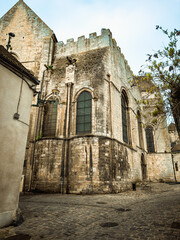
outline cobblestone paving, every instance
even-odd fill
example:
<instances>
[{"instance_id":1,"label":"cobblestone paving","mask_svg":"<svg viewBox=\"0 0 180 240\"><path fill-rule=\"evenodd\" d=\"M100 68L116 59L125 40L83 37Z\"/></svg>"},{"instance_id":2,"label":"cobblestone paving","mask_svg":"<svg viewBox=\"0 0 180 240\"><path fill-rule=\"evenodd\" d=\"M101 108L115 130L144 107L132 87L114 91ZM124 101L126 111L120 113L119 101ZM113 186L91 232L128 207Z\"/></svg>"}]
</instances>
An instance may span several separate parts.
<instances>
[{"instance_id":1,"label":"cobblestone paving","mask_svg":"<svg viewBox=\"0 0 180 240\"><path fill-rule=\"evenodd\" d=\"M21 234L26 234L30 235L32 240L38 240L42 239L47 240L56 239L60 240L65 239L79 240L108 239L144 239L157 239L161 240L166 239L180 239L180 184L172 185L162 183L160 184L152 184L151 189L144 189L138 188L137 191L130 191L118 194L94 195L71 195L49 194L23 195L20 199L20 207L25 221L20 225L16 227L8 227L0 230L0 239L4 239L9 236ZM18 239L23 239L22 237Z\"/></svg>"}]
</instances>

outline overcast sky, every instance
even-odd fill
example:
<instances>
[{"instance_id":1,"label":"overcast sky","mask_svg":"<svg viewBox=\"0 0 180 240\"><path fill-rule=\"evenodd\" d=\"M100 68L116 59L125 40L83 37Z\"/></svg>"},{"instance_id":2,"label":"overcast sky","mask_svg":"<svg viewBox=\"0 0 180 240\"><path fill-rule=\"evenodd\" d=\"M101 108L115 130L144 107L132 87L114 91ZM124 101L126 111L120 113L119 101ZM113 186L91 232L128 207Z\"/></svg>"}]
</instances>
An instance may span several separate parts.
<instances>
[{"instance_id":1,"label":"overcast sky","mask_svg":"<svg viewBox=\"0 0 180 240\"><path fill-rule=\"evenodd\" d=\"M141 66L145 61L147 53L151 53L155 50L161 48L166 41L166 39L160 31L155 30L155 26L159 25L166 29L172 30L175 28L179 30L180 28L180 0L23 0L56 34L58 41L62 41L66 42L67 39L72 38L76 41L78 37L84 35L88 38L89 33L96 32L100 35L101 28L109 28L117 42L117 43L134 73L137 74ZM4 15L18 0L0 0L0 17Z\"/></svg>"}]
</instances>

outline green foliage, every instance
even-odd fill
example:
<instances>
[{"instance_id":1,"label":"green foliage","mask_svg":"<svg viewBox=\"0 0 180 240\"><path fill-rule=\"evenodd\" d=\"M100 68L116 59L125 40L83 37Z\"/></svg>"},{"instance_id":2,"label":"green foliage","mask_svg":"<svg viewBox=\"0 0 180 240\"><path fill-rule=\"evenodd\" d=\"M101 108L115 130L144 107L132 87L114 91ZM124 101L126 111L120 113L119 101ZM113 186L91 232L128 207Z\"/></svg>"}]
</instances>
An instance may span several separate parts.
<instances>
[{"instance_id":1,"label":"green foliage","mask_svg":"<svg viewBox=\"0 0 180 240\"><path fill-rule=\"evenodd\" d=\"M153 117L156 117L157 116L159 112L158 109L155 109L152 113Z\"/></svg>"},{"instance_id":2,"label":"green foliage","mask_svg":"<svg viewBox=\"0 0 180 240\"><path fill-rule=\"evenodd\" d=\"M148 78L152 80L155 84L155 85L159 86L160 90L169 89L171 90L176 84L180 84L180 76L179 78L180 70L180 50L177 49L178 45L177 46L178 41L177 37L180 35L180 31L179 31L175 29L169 33L168 30L164 30L161 26L156 26L156 29L160 29L165 34L166 34L169 39L169 43L161 50L156 51L154 54L149 54L147 55L148 57L146 61L147 65L142 67L144 67L148 70L140 70L140 75L146 76ZM160 89L163 87L164 87L164 89ZM149 70L148 72L146 71Z\"/></svg>"},{"instance_id":3,"label":"green foliage","mask_svg":"<svg viewBox=\"0 0 180 240\"><path fill-rule=\"evenodd\" d=\"M153 119L152 122L153 125L155 125L159 122L158 121L157 119Z\"/></svg>"},{"instance_id":4,"label":"green foliage","mask_svg":"<svg viewBox=\"0 0 180 240\"><path fill-rule=\"evenodd\" d=\"M180 87L180 51L178 48L178 38L180 35L180 31L176 29L170 32L166 29L164 29L160 26L157 25L155 29L160 30L168 37L168 42L166 46L159 50L154 52L153 54L147 54L146 64L142 66L141 70L139 72L139 76L135 79L133 84L141 86L145 82L151 82L152 86L146 86L146 91L149 96L154 93L155 98L157 98L156 105L156 109L152 112L152 116L154 117L165 112L172 113L174 117L173 109L177 109L176 105L180 103L177 92L179 93ZM145 99L141 103L146 104ZM161 107L164 103L164 109Z\"/></svg>"},{"instance_id":5,"label":"green foliage","mask_svg":"<svg viewBox=\"0 0 180 240\"><path fill-rule=\"evenodd\" d=\"M49 65L47 66L49 70L53 71L54 69L53 70L53 65Z\"/></svg>"},{"instance_id":6,"label":"green foliage","mask_svg":"<svg viewBox=\"0 0 180 240\"><path fill-rule=\"evenodd\" d=\"M42 137L42 135L40 135L36 137L36 140L40 140Z\"/></svg>"}]
</instances>

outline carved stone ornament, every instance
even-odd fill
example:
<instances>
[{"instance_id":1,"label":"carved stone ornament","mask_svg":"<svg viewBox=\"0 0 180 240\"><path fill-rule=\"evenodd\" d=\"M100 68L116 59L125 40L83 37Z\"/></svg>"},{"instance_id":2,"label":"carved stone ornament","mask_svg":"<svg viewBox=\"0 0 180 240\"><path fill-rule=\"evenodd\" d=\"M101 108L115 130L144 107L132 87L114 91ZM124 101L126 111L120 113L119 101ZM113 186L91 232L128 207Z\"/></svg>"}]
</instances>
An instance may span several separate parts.
<instances>
[{"instance_id":1,"label":"carved stone ornament","mask_svg":"<svg viewBox=\"0 0 180 240\"><path fill-rule=\"evenodd\" d=\"M70 65L66 67L66 82L74 82L75 67L74 65Z\"/></svg>"}]
</instances>

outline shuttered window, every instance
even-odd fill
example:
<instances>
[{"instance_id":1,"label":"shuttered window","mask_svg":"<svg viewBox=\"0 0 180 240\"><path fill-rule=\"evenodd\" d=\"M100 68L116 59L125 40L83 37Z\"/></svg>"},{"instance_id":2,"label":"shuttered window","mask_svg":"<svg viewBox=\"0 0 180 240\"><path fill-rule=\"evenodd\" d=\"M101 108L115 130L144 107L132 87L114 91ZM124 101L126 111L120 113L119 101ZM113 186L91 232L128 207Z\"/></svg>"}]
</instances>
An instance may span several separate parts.
<instances>
[{"instance_id":1,"label":"shuttered window","mask_svg":"<svg viewBox=\"0 0 180 240\"><path fill-rule=\"evenodd\" d=\"M58 100L52 100L54 99L50 100L44 105L44 117L43 121L42 136L45 137L55 137L56 131L57 114L57 110Z\"/></svg>"},{"instance_id":2,"label":"shuttered window","mask_svg":"<svg viewBox=\"0 0 180 240\"><path fill-rule=\"evenodd\" d=\"M153 153L155 152L154 144L153 131L153 127L151 126L147 126L146 129L146 134L147 148L148 152Z\"/></svg>"},{"instance_id":3,"label":"shuttered window","mask_svg":"<svg viewBox=\"0 0 180 240\"><path fill-rule=\"evenodd\" d=\"M79 96L77 100L77 113L76 126L76 130L77 134L86 133L90 133L91 131L91 121L92 103L92 98L91 94L87 91L83 91Z\"/></svg>"}]
</instances>

